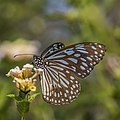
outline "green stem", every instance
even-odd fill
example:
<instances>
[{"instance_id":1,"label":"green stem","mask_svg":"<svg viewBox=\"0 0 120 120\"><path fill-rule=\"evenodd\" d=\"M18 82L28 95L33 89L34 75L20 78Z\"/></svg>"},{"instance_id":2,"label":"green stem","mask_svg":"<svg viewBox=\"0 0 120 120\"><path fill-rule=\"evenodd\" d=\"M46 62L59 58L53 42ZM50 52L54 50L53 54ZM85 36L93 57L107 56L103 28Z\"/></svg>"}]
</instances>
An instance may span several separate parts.
<instances>
[{"instance_id":1,"label":"green stem","mask_svg":"<svg viewBox=\"0 0 120 120\"><path fill-rule=\"evenodd\" d=\"M23 116L22 115L21 120L25 120L25 117Z\"/></svg>"}]
</instances>

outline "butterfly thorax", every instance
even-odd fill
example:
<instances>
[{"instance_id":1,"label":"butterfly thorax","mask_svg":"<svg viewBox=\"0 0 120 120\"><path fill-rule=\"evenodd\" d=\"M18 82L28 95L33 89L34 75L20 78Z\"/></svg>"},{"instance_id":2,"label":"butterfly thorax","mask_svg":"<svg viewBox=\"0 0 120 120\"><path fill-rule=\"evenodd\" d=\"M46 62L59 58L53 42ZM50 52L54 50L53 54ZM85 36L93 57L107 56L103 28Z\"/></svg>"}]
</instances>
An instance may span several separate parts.
<instances>
[{"instance_id":1,"label":"butterfly thorax","mask_svg":"<svg viewBox=\"0 0 120 120\"><path fill-rule=\"evenodd\" d=\"M38 56L34 55L33 58L33 62L36 68L44 68L44 67L47 63L44 57L43 59L41 56Z\"/></svg>"}]
</instances>

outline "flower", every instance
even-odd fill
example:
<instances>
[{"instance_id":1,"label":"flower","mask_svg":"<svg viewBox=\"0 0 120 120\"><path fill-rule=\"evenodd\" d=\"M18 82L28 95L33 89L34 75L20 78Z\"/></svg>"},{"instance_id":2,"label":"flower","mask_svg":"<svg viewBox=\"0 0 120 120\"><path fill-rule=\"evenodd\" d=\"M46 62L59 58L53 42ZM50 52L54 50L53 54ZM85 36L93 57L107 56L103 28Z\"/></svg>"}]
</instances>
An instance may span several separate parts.
<instances>
[{"instance_id":1,"label":"flower","mask_svg":"<svg viewBox=\"0 0 120 120\"><path fill-rule=\"evenodd\" d=\"M27 64L23 66L22 70L17 66L13 69L12 69L7 73L9 74L5 74L8 76L9 78L9 76L13 78L13 82L17 83L16 84L16 87L24 92L32 91L36 91L36 89L35 82L37 81L36 78L40 73L39 70L34 68L33 65Z\"/></svg>"},{"instance_id":2,"label":"flower","mask_svg":"<svg viewBox=\"0 0 120 120\"><path fill-rule=\"evenodd\" d=\"M32 91L36 91L36 87L34 86L30 86L30 90Z\"/></svg>"},{"instance_id":3,"label":"flower","mask_svg":"<svg viewBox=\"0 0 120 120\"><path fill-rule=\"evenodd\" d=\"M34 65L28 64L27 64L22 67L24 68L31 68L32 70L33 66Z\"/></svg>"},{"instance_id":4,"label":"flower","mask_svg":"<svg viewBox=\"0 0 120 120\"><path fill-rule=\"evenodd\" d=\"M22 70L23 74L23 78L27 78L31 76L32 74L33 65L27 64L23 66Z\"/></svg>"},{"instance_id":5,"label":"flower","mask_svg":"<svg viewBox=\"0 0 120 120\"><path fill-rule=\"evenodd\" d=\"M9 77L10 76L14 78L14 77L19 78L23 77L22 76L22 70L20 70L20 69L17 65L15 68L10 70L6 75Z\"/></svg>"}]
</instances>

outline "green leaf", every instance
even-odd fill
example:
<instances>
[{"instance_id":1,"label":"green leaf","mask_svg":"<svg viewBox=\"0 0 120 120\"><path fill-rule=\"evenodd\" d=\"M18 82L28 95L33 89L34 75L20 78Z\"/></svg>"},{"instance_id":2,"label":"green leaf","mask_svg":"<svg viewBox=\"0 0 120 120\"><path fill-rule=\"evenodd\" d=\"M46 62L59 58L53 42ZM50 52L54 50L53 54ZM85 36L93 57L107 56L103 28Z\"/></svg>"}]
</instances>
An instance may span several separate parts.
<instances>
[{"instance_id":1,"label":"green leaf","mask_svg":"<svg viewBox=\"0 0 120 120\"><path fill-rule=\"evenodd\" d=\"M20 102L24 100L24 98L22 98L19 96L15 96L15 99L18 103L20 100Z\"/></svg>"},{"instance_id":2,"label":"green leaf","mask_svg":"<svg viewBox=\"0 0 120 120\"><path fill-rule=\"evenodd\" d=\"M14 98L15 98L15 94L8 94L7 97Z\"/></svg>"},{"instance_id":3,"label":"green leaf","mask_svg":"<svg viewBox=\"0 0 120 120\"><path fill-rule=\"evenodd\" d=\"M35 96L37 96L41 93L36 93L34 94L33 94L28 97L28 101L31 102L37 97Z\"/></svg>"},{"instance_id":4,"label":"green leaf","mask_svg":"<svg viewBox=\"0 0 120 120\"><path fill-rule=\"evenodd\" d=\"M30 102L23 100L19 101L16 101L17 109L19 113L21 116L25 116L26 114L29 110Z\"/></svg>"}]
</instances>

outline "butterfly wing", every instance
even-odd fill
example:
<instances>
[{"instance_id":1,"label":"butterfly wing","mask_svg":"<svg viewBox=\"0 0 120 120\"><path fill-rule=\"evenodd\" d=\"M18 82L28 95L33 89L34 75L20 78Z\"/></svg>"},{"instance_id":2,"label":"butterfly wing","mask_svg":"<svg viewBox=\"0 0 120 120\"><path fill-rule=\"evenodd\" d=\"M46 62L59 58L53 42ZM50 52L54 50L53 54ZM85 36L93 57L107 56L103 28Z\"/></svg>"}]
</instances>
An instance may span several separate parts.
<instances>
[{"instance_id":1,"label":"butterfly wing","mask_svg":"<svg viewBox=\"0 0 120 120\"><path fill-rule=\"evenodd\" d=\"M69 46L57 51L52 53L47 56L46 57L47 61L49 62L49 66L50 65L53 67L57 67L57 69L61 68L65 68L70 71L74 73L80 77L84 78L84 77L88 76L96 64L98 64L103 58L103 57L105 54L106 49L104 45L99 43L93 43L89 42L87 43L82 43ZM52 65L53 63L53 66Z\"/></svg>"},{"instance_id":2,"label":"butterfly wing","mask_svg":"<svg viewBox=\"0 0 120 120\"><path fill-rule=\"evenodd\" d=\"M52 68L50 65L49 67L44 69L43 76L41 81L42 93L43 99L47 102L51 104L58 105L68 104L77 98L80 92L80 84L75 75L76 74L71 73L71 75L68 70L67 74L64 74L67 69L59 69L59 70L55 68Z\"/></svg>"},{"instance_id":3,"label":"butterfly wing","mask_svg":"<svg viewBox=\"0 0 120 120\"><path fill-rule=\"evenodd\" d=\"M51 45L46 49L42 52L41 57L44 57L60 49L65 47L65 45L63 43L59 42L57 43L55 43Z\"/></svg>"}]
</instances>

